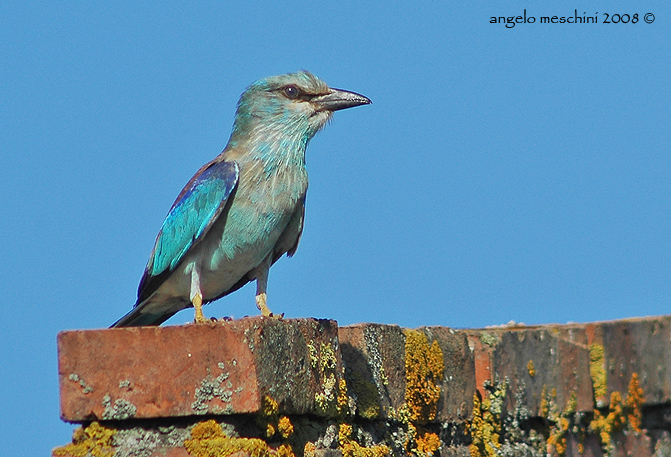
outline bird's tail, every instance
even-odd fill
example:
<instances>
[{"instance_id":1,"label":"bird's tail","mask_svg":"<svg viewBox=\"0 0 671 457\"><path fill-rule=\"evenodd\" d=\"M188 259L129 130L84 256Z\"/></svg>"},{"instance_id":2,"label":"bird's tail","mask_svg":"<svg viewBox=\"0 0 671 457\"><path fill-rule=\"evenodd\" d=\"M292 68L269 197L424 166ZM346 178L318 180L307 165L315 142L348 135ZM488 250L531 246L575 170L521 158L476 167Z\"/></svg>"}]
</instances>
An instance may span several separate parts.
<instances>
[{"instance_id":1,"label":"bird's tail","mask_svg":"<svg viewBox=\"0 0 671 457\"><path fill-rule=\"evenodd\" d=\"M157 326L159 325L171 317L186 306L180 306L175 309L167 309L163 306L158 309L150 310L149 300L144 301L144 302L136 304L133 309L109 327L111 328L118 327L143 326Z\"/></svg>"}]
</instances>

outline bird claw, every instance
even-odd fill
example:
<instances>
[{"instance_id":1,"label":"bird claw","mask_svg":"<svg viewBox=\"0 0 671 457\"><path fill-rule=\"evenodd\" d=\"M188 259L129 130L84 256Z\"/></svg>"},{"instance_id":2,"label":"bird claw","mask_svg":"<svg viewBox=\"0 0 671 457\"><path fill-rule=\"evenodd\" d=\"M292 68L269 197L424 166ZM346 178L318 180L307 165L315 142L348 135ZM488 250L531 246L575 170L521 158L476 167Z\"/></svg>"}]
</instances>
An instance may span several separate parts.
<instances>
[{"instance_id":1,"label":"bird claw","mask_svg":"<svg viewBox=\"0 0 671 457\"><path fill-rule=\"evenodd\" d=\"M204 315L202 311L202 296L198 292L192 299L192 303L194 307L195 311L194 322L196 324L204 324L210 322Z\"/></svg>"},{"instance_id":2,"label":"bird claw","mask_svg":"<svg viewBox=\"0 0 671 457\"><path fill-rule=\"evenodd\" d=\"M265 292L257 295L256 298L256 303L258 308L261 312L262 316L267 317L283 318L284 314L278 315L274 315L270 310L267 305L267 296Z\"/></svg>"}]
</instances>

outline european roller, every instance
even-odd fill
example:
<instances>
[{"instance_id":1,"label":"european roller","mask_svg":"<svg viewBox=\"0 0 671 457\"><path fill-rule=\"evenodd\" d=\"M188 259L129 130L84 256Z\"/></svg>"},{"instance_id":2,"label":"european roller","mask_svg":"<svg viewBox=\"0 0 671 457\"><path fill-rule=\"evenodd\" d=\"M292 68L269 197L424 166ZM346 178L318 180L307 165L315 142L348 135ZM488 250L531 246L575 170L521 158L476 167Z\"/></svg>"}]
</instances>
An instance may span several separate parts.
<instances>
[{"instance_id":1,"label":"european roller","mask_svg":"<svg viewBox=\"0 0 671 457\"><path fill-rule=\"evenodd\" d=\"M353 92L331 88L323 81L306 71L270 77L255 82L244 91L238 103L232 132L226 148L211 161L200 168L178 195L163 223L139 285L137 302L131 311L115 323L112 327L151 325L159 325L180 310L194 306L196 323L206 322L201 306L233 292L251 281L256 281L256 305L264 316L273 316L267 305L267 285L269 269L284 253L291 257L296 251L303 228L308 176L305 161L306 148L313 137L331 118L334 111L371 103L367 97Z\"/></svg>"}]
</instances>

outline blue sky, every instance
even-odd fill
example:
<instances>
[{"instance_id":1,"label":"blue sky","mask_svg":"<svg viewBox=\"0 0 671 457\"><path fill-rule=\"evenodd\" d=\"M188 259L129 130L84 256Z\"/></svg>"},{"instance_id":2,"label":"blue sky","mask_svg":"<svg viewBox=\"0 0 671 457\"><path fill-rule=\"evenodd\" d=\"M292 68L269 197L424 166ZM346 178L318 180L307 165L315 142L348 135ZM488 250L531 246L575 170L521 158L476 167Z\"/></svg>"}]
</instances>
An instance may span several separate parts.
<instances>
[{"instance_id":1,"label":"blue sky","mask_svg":"<svg viewBox=\"0 0 671 457\"><path fill-rule=\"evenodd\" d=\"M134 304L137 285L163 219L178 192L198 168L221 151L228 140L237 99L246 86L258 78L307 68L335 87L366 94L375 104L336 113L333 122L311 142L307 157L310 180L305 231L295 258L279 260L270 273L269 306L287 316L333 318L343 325L365 321L416 326L482 327L515 321L528 324L580 322L669 313L671 298L671 39L668 2L583 2L566 6L556 2L453 2L395 3L341 2L331 5L308 2L111 2L9 2L0 7L0 178L2 225L0 283L5 307L0 323L2 416L8 419L0 432L6 455L43 455L69 440L73 427L58 419L56 336L60 330L107 327ZM640 15L637 24L521 24L513 28L489 23L491 16L520 16L526 7L528 16L571 16L575 12ZM256 315L253 285L204 308L207 317ZM167 323L185 323L194 317L185 310ZM654 13L655 23L644 23L644 13Z\"/></svg>"}]
</instances>

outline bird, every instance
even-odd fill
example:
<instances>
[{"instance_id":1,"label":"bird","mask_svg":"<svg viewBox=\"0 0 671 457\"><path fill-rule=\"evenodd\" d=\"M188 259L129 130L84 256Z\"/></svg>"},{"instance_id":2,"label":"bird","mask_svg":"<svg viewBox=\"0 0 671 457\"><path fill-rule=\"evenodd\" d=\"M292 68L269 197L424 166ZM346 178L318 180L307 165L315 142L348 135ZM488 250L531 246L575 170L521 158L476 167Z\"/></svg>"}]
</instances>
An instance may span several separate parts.
<instances>
[{"instance_id":1,"label":"bird","mask_svg":"<svg viewBox=\"0 0 671 457\"><path fill-rule=\"evenodd\" d=\"M230 294L251 281L256 281L256 305L263 316L280 317L271 312L267 304L267 287L269 268L286 253L289 258L295 254L303 230L308 179L305 157L306 149L310 141L331 119L335 111L372 103L370 99L358 93L329 87L325 82L306 70L257 80L245 89L238 102L231 135L225 148L219 155L199 169L180 192L165 218L139 284L137 300L131 311L114 323L111 327L159 325L182 309L194 307L195 323L207 322L201 306Z\"/></svg>"}]
</instances>

